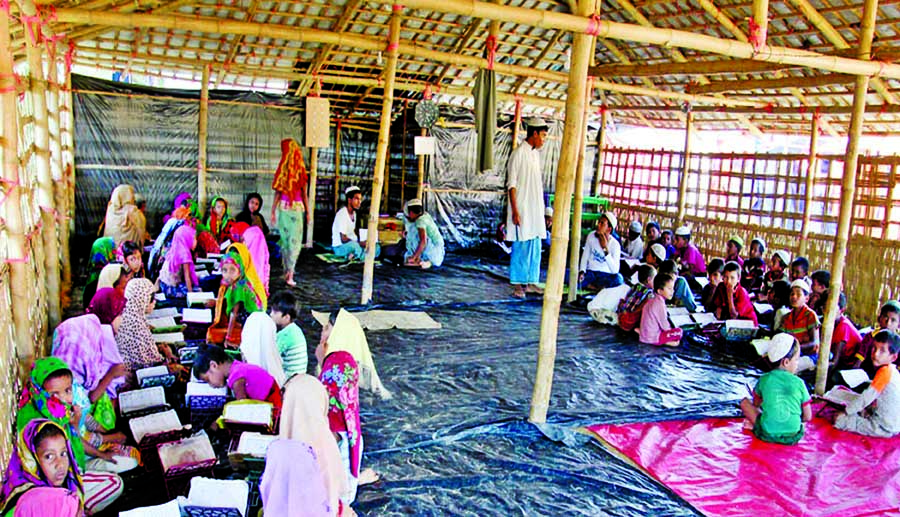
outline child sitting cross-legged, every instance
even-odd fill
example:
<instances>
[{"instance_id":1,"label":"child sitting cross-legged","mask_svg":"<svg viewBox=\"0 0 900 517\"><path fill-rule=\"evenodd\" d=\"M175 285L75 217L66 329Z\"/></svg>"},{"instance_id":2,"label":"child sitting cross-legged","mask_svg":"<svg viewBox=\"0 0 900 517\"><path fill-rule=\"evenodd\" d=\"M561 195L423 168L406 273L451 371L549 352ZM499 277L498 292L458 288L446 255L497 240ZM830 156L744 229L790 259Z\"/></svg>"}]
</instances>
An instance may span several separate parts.
<instances>
[{"instance_id":1,"label":"child sitting cross-legged","mask_svg":"<svg viewBox=\"0 0 900 517\"><path fill-rule=\"evenodd\" d=\"M655 293L645 304L642 311L639 334L639 338L642 343L660 346L679 346L683 331L679 328L673 328L668 320L666 309L666 301L672 298L674 292L675 278L672 273L658 273L654 280L654 289Z\"/></svg>"},{"instance_id":2,"label":"child sitting cross-legged","mask_svg":"<svg viewBox=\"0 0 900 517\"><path fill-rule=\"evenodd\" d=\"M808 283L802 279L792 281L790 300L791 312L785 315L780 324L775 330L785 332L796 338L800 344L802 356L797 371L803 371L815 368L819 349L819 320L817 315L807 306L807 302L810 290Z\"/></svg>"},{"instance_id":3,"label":"child sitting cross-legged","mask_svg":"<svg viewBox=\"0 0 900 517\"><path fill-rule=\"evenodd\" d=\"M881 330L874 337L874 347L871 354L871 361L877 371L872 382L859 397L847 405L846 412L838 415L835 421L835 428L864 435L879 437L891 437L900 433L900 373L894 365L900 354L900 336L891 330Z\"/></svg>"},{"instance_id":4,"label":"child sitting cross-legged","mask_svg":"<svg viewBox=\"0 0 900 517\"><path fill-rule=\"evenodd\" d=\"M856 354L858 361L848 363L848 368L863 368L870 378L874 377L876 370L872 362L872 352L875 342L874 338L880 330L890 330L897 333L900 328L900 303L891 299L883 305L880 310L876 328L862 338Z\"/></svg>"},{"instance_id":5,"label":"child sitting cross-legged","mask_svg":"<svg viewBox=\"0 0 900 517\"><path fill-rule=\"evenodd\" d=\"M278 412L282 405L281 390L274 378L264 369L258 366L235 360L228 356L223 348L213 345L201 345L199 349L193 365L193 375L215 388L228 387L237 400L248 399L271 402Z\"/></svg>"},{"instance_id":6,"label":"child sitting cross-legged","mask_svg":"<svg viewBox=\"0 0 900 517\"><path fill-rule=\"evenodd\" d=\"M275 294L270 301L270 316L277 328L276 343L281 357L286 378L290 379L294 375L306 373L308 361L307 352L307 343L302 330L294 321L297 315L296 299L292 293L286 291Z\"/></svg>"},{"instance_id":7,"label":"child sitting cross-legged","mask_svg":"<svg viewBox=\"0 0 900 517\"><path fill-rule=\"evenodd\" d=\"M656 269L649 265L643 264L638 267L637 271L638 277L638 281L620 302L617 309L618 321L619 327L626 332L630 332L636 329L640 323L643 307L646 302L653 293L653 282L656 275Z\"/></svg>"},{"instance_id":8,"label":"child sitting cross-legged","mask_svg":"<svg viewBox=\"0 0 900 517\"><path fill-rule=\"evenodd\" d=\"M723 279L714 292L711 304L712 311L718 320L739 319L751 320L756 326L758 323L756 313L747 292L740 284L741 266L736 262L728 262L724 267Z\"/></svg>"},{"instance_id":9,"label":"child sitting cross-legged","mask_svg":"<svg viewBox=\"0 0 900 517\"><path fill-rule=\"evenodd\" d=\"M776 367L761 377L753 391L753 399L746 398L742 400L740 406L746 419L745 428L752 429L754 435L763 441L788 445L796 444L802 438L804 431L803 423L811 419L810 395L803 381L795 375L800 358L800 346L796 339L784 332L773 337L766 352L766 357Z\"/></svg>"},{"instance_id":10,"label":"child sitting cross-legged","mask_svg":"<svg viewBox=\"0 0 900 517\"><path fill-rule=\"evenodd\" d=\"M725 263L722 259L717 258L711 260L707 265L707 276L709 283L701 290L701 302L707 312L713 312L714 308L712 304L713 298L717 287L722 280Z\"/></svg>"}]
</instances>

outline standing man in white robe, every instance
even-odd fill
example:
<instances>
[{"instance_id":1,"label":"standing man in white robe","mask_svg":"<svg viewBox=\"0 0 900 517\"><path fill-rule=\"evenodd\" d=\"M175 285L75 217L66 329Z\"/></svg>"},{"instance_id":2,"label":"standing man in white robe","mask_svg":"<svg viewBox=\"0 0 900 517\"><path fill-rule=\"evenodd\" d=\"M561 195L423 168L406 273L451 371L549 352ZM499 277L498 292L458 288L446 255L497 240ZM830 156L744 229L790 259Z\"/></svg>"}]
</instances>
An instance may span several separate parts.
<instances>
[{"instance_id":1,"label":"standing man in white robe","mask_svg":"<svg viewBox=\"0 0 900 517\"><path fill-rule=\"evenodd\" d=\"M514 150L509 160L507 185L509 202L506 229L506 239L512 241L512 248L510 270L510 281L514 288L513 297L526 298L526 292L542 294L543 290L537 285L540 276L541 243L546 236L545 210L540 151L545 141L548 129L547 124L537 116L526 120L526 140Z\"/></svg>"}]
</instances>

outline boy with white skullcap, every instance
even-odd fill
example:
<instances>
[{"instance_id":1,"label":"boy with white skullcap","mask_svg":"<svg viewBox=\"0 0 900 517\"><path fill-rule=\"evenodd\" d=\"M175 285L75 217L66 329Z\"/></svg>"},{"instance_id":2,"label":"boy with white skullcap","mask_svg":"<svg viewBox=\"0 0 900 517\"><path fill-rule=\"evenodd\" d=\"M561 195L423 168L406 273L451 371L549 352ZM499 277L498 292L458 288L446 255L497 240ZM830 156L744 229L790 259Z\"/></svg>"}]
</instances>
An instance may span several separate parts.
<instances>
[{"instance_id":1,"label":"boy with white skullcap","mask_svg":"<svg viewBox=\"0 0 900 517\"><path fill-rule=\"evenodd\" d=\"M761 377L753 391L753 398L744 398L740 405L746 420L744 429L752 429L753 434L762 441L790 445L797 444L804 434L804 423L812 418L809 393L803 381L795 375L800 359L800 346L796 339L788 334L782 333L775 335L769 342L764 355L775 368Z\"/></svg>"}]
</instances>

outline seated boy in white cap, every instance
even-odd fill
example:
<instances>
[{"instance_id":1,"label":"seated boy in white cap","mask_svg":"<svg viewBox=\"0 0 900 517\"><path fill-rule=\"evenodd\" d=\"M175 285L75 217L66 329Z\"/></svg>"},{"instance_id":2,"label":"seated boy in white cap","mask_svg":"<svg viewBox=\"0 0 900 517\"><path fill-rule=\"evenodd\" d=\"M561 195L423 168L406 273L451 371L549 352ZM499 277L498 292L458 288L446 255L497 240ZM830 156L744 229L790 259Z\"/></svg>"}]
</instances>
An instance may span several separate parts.
<instances>
[{"instance_id":1,"label":"seated boy in white cap","mask_svg":"<svg viewBox=\"0 0 900 517\"><path fill-rule=\"evenodd\" d=\"M423 209L422 202L418 199L412 199L406 203L406 217L410 224L406 237L407 241L407 250L404 263L408 266L415 266L426 269L432 266L441 266L445 256L444 240L432 216Z\"/></svg>"},{"instance_id":2,"label":"seated boy in white cap","mask_svg":"<svg viewBox=\"0 0 900 517\"><path fill-rule=\"evenodd\" d=\"M817 361L819 349L819 330L820 324L818 316L807 304L810 291L810 287L805 280L799 279L791 282L791 289L790 300L791 312L785 315L775 330L784 332L795 338L800 344L802 356L799 365L799 371L814 369Z\"/></svg>"},{"instance_id":3,"label":"seated boy in white cap","mask_svg":"<svg viewBox=\"0 0 900 517\"><path fill-rule=\"evenodd\" d=\"M352 260L357 259L362 260L365 256L365 241L359 241L356 231L356 215L362 203L362 194L359 188L351 185L344 190L346 204L335 215L332 227L332 253L339 257L346 257ZM379 249L376 244L376 256L378 255Z\"/></svg>"},{"instance_id":4,"label":"seated boy in white cap","mask_svg":"<svg viewBox=\"0 0 900 517\"><path fill-rule=\"evenodd\" d=\"M675 233L675 240L676 256L680 266L680 274L688 277L697 276L704 276L706 273L706 263L700 251L691 241L691 230L686 226L680 226Z\"/></svg>"},{"instance_id":5,"label":"seated boy in white cap","mask_svg":"<svg viewBox=\"0 0 900 517\"><path fill-rule=\"evenodd\" d=\"M740 404L743 413L746 418L745 429L752 429L754 435L761 440L769 442L790 445L798 443L804 434L804 423L812 419L809 393L803 381L795 375L800 358L800 346L796 339L787 334L782 333L776 335L769 341L765 356L775 368L761 377L753 391L753 399L744 398Z\"/></svg>"},{"instance_id":6,"label":"seated boy in white cap","mask_svg":"<svg viewBox=\"0 0 900 517\"><path fill-rule=\"evenodd\" d=\"M643 229L641 222L637 220L630 222L628 236L624 245L623 255L630 258L637 259L641 259L644 255L644 243L641 236Z\"/></svg>"},{"instance_id":7,"label":"seated boy in white cap","mask_svg":"<svg viewBox=\"0 0 900 517\"><path fill-rule=\"evenodd\" d=\"M620 271L621 246L617 240L611 236L618 220L612 212L606 211L598 221L596 231L589 234L586 241L581 259L579 277L579 283L582 289L596 291L620 285L624 282Z\"/></svg>"}]
</instances>

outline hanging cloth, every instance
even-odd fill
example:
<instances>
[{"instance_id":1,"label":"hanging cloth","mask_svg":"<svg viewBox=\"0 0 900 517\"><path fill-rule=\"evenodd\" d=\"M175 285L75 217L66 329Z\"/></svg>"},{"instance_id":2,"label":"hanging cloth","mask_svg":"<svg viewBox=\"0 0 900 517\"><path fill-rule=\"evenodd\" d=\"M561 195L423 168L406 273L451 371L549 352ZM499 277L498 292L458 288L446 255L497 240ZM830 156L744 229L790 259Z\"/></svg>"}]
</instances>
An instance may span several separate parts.
<instances>
[{"instance_id":1,"label":"hanging cloth","mask_svg":"<svg viewBox=\"0 0 900 517\"><path fill-rule=\"evenodd\" d=\"M483 172L493 170L493 148L496 129L497 112L496 105L496 78L493 68L496 46L496 40L490 36L487 41L486 57L488 61L487 68L479 70L473 90L473 94L475 102L475 124L477 135L477 172Z\"/></svg>"}]
</instances>

